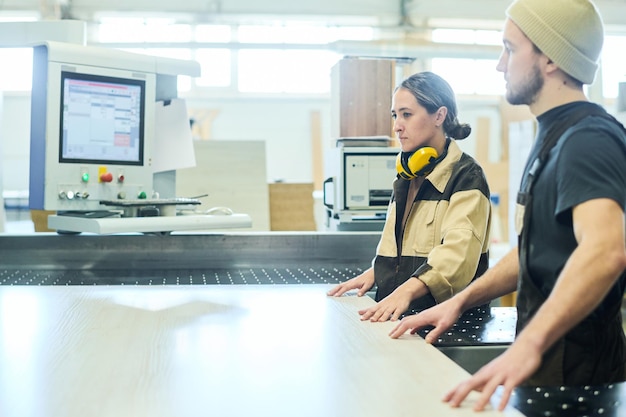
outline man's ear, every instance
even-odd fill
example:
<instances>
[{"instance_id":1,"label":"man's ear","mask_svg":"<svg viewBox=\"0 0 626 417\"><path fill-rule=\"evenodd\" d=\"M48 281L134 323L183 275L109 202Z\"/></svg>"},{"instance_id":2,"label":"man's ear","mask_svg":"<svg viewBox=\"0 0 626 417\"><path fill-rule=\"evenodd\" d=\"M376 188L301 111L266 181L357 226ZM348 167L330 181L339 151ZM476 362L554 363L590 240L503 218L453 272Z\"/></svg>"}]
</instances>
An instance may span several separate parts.
<instances>
[{"instance_id":1,"label":"man's ear","mask_svg":"<svg viewBox=\"0 0 626 417\"><path fill-rule=\"evenodd\" d=\"M551 59L544 55L545 60L545 69L546 73L553 73L558 70L560 69Z\"/></svg>"}]
</instances>

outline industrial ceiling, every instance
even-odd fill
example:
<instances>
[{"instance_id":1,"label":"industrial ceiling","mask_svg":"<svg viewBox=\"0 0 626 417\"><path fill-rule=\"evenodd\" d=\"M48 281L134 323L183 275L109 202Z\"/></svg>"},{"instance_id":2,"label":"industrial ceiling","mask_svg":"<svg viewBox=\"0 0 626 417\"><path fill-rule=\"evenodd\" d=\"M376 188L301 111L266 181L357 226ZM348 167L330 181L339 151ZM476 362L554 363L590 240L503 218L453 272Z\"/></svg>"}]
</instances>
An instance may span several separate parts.
<instances>
[{"instance_id":1,"label":"industrial ceiling","mask_svg":"<svg viewBox=\"0 0 626 417\"><path fill-rule=\"evenodd\" d=\"M35 12L43 19L75 19L91 22L96 21L101 13L137 14L144 17L149 14L166 15L192 22L232 23L300 18L346 24L367 24L384 27L396 25L415 29L437 26L443 22L456 22L460 25L478 27L498 25L510 0L318 0L313 2L288 0L187 0L183 1L157 0L109 0L105 2L98 0L0 0L0 13L17 13L23 11ZM595 0L607 25L618 31L626 25L626 0Z\"/></svg>"}]
</instances>

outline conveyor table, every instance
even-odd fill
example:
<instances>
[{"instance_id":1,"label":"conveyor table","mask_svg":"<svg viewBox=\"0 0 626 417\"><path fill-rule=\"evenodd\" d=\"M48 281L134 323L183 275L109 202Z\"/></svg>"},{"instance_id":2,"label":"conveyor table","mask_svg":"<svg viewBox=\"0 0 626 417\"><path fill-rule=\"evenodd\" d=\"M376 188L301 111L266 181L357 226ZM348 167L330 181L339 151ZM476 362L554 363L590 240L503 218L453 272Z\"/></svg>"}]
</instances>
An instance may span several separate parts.
<instances>
[{"instance_id":1,"label":"conveyor table","mask_svg":"<svg viewBox=\"0 0 626 417\"><path fill-rule=\"evenodd\" d=\"M288 363L304 375L315 370L323 357L333 365L322 370L326 385L303 378L312 397L329 400L310 403L299 393L294 400L302 400L298 415L354 415L362 410L350 398L382 399L382 404L397 402L401 409L369 407L360 415L429 415L413 395L420 389L410 391L411 407L402 401L403 384L415 388L416 380L389 382L389 389L363 396L359 368L372 367L382 373L367 377L376 386L385 380L384 371L391 352L408 347L401 367L422 355L419 336L406 337L407 341L392 341L385 336L391 323L368 324L358 321L357 309L374 302L368 297L344 297L337 299L324 296L326 289L357 274L369 265L380 235L367 232L313 233L269 233L166 235L95 235L61 236L56 234L0 235L0 416L146 415L200 415L199 408L224 411L225 415L240 415L232 409L259 415L260 406L292 398L283 392L281 397L273 389L289 391L293 384L279 381L273 366L280 362L275 349L282 350ZM514 336L515 308L492 307L471 317L465 316L436 342L437 349L471 372L491 357L503 351ZM626 393L623 383L597 387L518 388L510 403L529 416L625 416ZM261 367L252 399L233 395L252 388L252 382L231 380L233 394L221 385L227 368L241 373L255 356L244 356L240 365L234 358L235 352L271 359ZM425 397L428 403L440 397L465 371L454 364L453 378L441 377L435 370L429 381L436 391ZM383 349L369 356L358 343L364 340ZM279 414L296 410L294 404L269 407ZM297 353L307 340L323 350ZM322 345L311 337L330 327ZM230 414L221 398L233 400ZM233 336L226 318L241 332ZM345 359L346 352L355 353L356 359ZM256 292L256 302L246 298ZM226 362L214 359L226 354ZM211 343L216 339L228 345ZM220 398L217 403L205 399Z\"/></svg>"}]
</instances>

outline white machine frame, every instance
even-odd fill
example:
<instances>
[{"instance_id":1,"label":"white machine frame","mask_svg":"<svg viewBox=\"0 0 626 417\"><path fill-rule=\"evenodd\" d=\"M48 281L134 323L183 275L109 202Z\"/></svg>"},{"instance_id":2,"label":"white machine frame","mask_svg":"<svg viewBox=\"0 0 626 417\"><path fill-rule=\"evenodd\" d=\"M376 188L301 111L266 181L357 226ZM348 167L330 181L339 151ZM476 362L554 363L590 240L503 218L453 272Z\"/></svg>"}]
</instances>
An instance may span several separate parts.
<instances>
[{"instance_id":1,"label":"white machine frame","mask_svg":"<svg viewBox=\"0 0 626 417\"><path fill-rule=\"evenodd\" d=\"M247 214L211 215L177 215L176 206L190 203L187 199L180 199L175 197L175 171L153 173L152 162L155 140L155 101L177 98L177 75L200 76L200 65L195 61L187 61L156 57L104 48L57 42L45 42L34 46L33 93L31 112L31 143L29 207L33 209L57 211L56 215L48 215L48 227L63 232L119 233L136 232L161 232L250 227L252 223ZM144 81L143 163L135 165L112 162L99 163L66 161L60 159L61 72L85 74ZM122 207L111 209L109 203L119 201L125 203L136 198L140 200L132 212L152 213L140 216L128 216L129 210ZM108 180L101 180L102 171L109 175Z\"/></svg>"},{"instance_id":2,"label":"white machine frame","mask_svg":"<svg viewBox=\"0 0 626 417\"><path fill-rule=\"evenodd\" d=\"M79 45L53 42L34 47L32 115L31 122L30 209L65 211L84 211L103 210L99 200L111 200L122 194L134 199L141 191L151 196L154 190L151 163L154 132L154 110L156 86L156 77L153 58L101 48L92 48ZM59 153L60 142L61 76L63 72L139 80L144 82L143 154L143 164L136 165L60 162ZM101 182L98 177L101 170L110 170L114 178L123 177L124 181ZM83 181L83 175L89 176L89 180Z\"/></svg>"},{"instance_id":3,"label":"white machine frame","mask_svg":"<svg viewBox=\"0 0 626 417\"><path fill-rule=\"evenodd\" d=\"M385 220L388 205L392 190L392 184L396 174L396 158L401 149L384 146L348 147L344 146L328 150L325 156L325 169L327 178L324 184L324 204L326 208L326 227L331 230L343 230L347 231L364 230L381 230Z\"/></svg>"}]
</instances>

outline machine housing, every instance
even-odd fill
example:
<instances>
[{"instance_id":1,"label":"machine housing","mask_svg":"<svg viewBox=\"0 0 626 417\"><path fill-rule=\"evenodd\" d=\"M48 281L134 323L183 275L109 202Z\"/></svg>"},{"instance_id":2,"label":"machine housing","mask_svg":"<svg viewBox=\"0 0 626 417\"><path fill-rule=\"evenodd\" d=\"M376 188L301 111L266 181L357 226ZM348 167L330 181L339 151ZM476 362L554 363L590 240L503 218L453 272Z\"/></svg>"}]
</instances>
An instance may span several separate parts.
<instances>
[{"instance_id":1,"label":"machine housing","mask_svg":"<svg viewBox=\"0 0 626 417\"><path fill-rule=\"evenodd\" d=\"M324 204L326 212L326 227L331 230L381 230L386 216L387 207L392 194L392 184L397 174L396 165L396 156L400 152L399 148L385 146L368 146L364 147L339 147L328 150L325 156L325 165L326 179L324 183Z\"/></svg>"}]
</instances>

